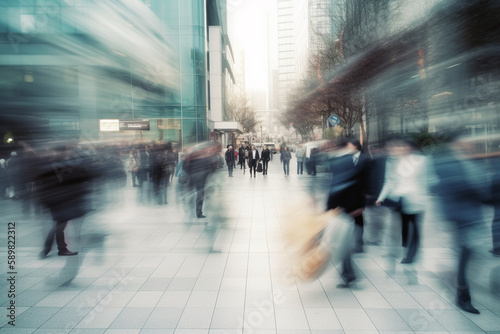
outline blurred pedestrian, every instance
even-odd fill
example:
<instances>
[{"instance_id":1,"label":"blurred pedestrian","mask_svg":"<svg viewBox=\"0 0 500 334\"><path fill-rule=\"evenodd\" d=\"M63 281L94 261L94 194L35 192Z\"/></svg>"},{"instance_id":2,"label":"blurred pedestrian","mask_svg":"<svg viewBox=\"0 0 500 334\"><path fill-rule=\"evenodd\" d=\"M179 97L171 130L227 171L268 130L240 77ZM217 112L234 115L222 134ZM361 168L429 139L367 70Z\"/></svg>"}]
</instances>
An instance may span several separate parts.
<instances>
[{"instance_id":1,"label":"blurred pedestrian","mask_svg":"<svg viewBox=\"0 0 500 334\"><path fill-rule=\"evenodd\" d=\"M79 252L73 252L68 249L65 239L64 231L68 222L77 218L84 216L89 210L88 203L88 197L91 187L90 183L91 177L85 165L84 161L71 158L71 151L65 147L59 147L49 151L49 155L41 158L38 164L38 170L40 174L37 178L37 194L39 202L51 212L52 218L55 224L48 234L45 241L44 247L40 254L41 259L46 257L50 251L55 237L58 249L58 255L63 256L68 256L77 255Z\"/></svg>"},{"instance_id":2,"label":"blurred pedestrian","mask_svg":"<svg viewBox=\"0 0 500 334\"><path fill-rule=\"evenodd\" d=\"M225 159L228 169L229 177L233 177L233 170L236 165L236 159L235 152L232 145L228 145L227 147L227 151L225 153Z\"/></svg>"},{"instance_id":3,"label":"blurred pedestrian","mask_svg":"<svg viewBox=\"0 0 500 334\"><path fill-rule=\"evenodd\" d=\"M172 150L172 143L168 143L163 147L163 151L158 155L158 163L160 167L160 180L159 189L160 193L155 194L159 196L158 198L158 204L168 204L167 197L168 186L169 186L172 174L174 174L176 165L176 154Z\"/></svg>"},{"instance_id":4,"label":"blurred pedestrian","mask_svg":"<svg viewBox=\"0 0 500 334\"><path fill-rule=\"evenodd\" d=\"M139 176L139 172L141 167L141 161L139 153L137 149L133 148L130 152L128 162L128 169L131 174L132 179L133 187L137 187L139 186L137 183L141 182L137 180Z\"/></svg>"},{"instance_id":5,"label":"blurred pedestrian","mask_svg":"<svg viewBox=\"0 0 500 334\"><path fill-rule=\"evenodd\" d=\"M366 154L362 152L362 146L359 140L354 138L349 138L347 141L346 147L352 154L352 166L356 171L358 178L356 194L358 196L353 196L352 200L357 202L356 205L360 208L365 208L365 196L367 192L368 170L370 161L370 157ZM364 223L363 214L353 217L355 222L354 233L354 252L359 253L363 252L363 247L364 243L363 241Z\"/></svg>"},{"instance_id":6,"label":"blurred pedestrian","mask_svg":"<svg viewBox=\"0 0 500 334\"><path fill-rule=\"evenodd\" d=\"M353 165L353 156L356 152L352 148L347 146L346 140L340 140L337 144L337 148L334 154L328 161L329 170L332 172L332 176L327 205L327 210L339 208L356 220L362 214L364 207L363 183L365 179L364 170ZM341 276L345 283L339 287L349 286L356 278L351 257L353 249L352 244L346 252L342 262L342 269ZM353 234L347 237L352 240Z\"/></svg>"},{"instance_id":7,"label":"blurred pedestrian","mask_svg":"<svg viewBox=\"0 0 500 334\"><path fill-rule=\"evenodd\" d=\"M493 174L492 178L491 191L492 196L491 200L493 207L494 211L494 215L491 228L492 234L492 239L493 247L490 252L495 256L500 257L500 155L497 154L497 156L493 157L491 162L492 166Z\"/></svg>"},{"instance_id":8,"label":"blurred pedestrian","mask_svg":"<svg viewBox=\"0 0 500 334\"><path fill-rule=\"evenodd\" d=\"M287 176L289 175L290 163L290 161L292 157L290 151L289 151L287 146L285 146L284 145L283 150L281 153L281 157L283 165L284 174Z\"/></svg>"},{"instance_id":9,"label":"blurred pedestrian","mask_svg":"<svg viewBox=\"0 0 500 334\"><path fill-rule=\"evenodd\" d=\"M140 169L138 175L139 183L139 187L141 187L143 183L143 182L148 180L148 175L150 166L149 165L149 157L148 146L143 144L140 148L140 160L141 164Z\"/></svg>"},{"instance_id":10,"label":"blurred pedestrian","mask_svg":"<svg viewBox=\"0 0 500 334\"><path fill-rule=\"evenodd\" d=\"M473 147L465 138L458 137L452 140L449 151L436 156L435 170L438 180L434 189L440 196L443 214L454 225L460 248L460 252L457 277L457 305L466 312L479 314L478 310L472 306L471 296L467 279L466 271L472 251L483 236L482 227L484 219L483 215L482 204L487 198L487 188L485 180L485 171L480 164L469 157Z\"/></svg>"},{"instance_id":11,"label":"blurred pedestrian","mask_svg":"<svg viewBox=\"0 0 500 334\"><path fill-rule=\"evenodd\" d=\"M272 154L268 148L268 146L264 144L263 149L261 155L262 162L263 166L263 175L267 175L268 168L268 164L271 159L272 155Z\"/></svg>"},{"instance_id":12,"label":"blurred pedestrian","mask_svg":"<svg viewBox=\"0 0 500 334\"><path fill-rule=\"evenodd\" d=\"M305 156L306 154L306 150L304 149L302 144L299 144L299 146L296 152L297 166L297 175L302 174L303 174L304 164Z\"/></svg>"},{"instance_id":13,"label":"blurred pedestrian","mask_svg":"<svg viewBox=\"0 0 500 334\"><path fill-rule=\"evenodd\" d=\"M240 148L238 150L238 164L240 165L240 169L244 169L246 168L245 163L245 148L243 144L240 144Z\"/></svg>"},{"instance_id":14,"label":"blurred pedestrian","mask_svg":"<svg viewBox=\"0 0 500 334\"><path fill-rule=\"evenodd\" d=\"M385 171L387 156L379 146L375 146L371 148L372 158L369 163L367 170L366 199L366 206L364 211L365 225L364 227L366 244L379 245L382 241L383 229L389 213L387 207L383 206L377 206L376 202L384 185Z\"/></svg>"},{"instance_id":15,"label":"blurred pedestrian","mask_svg":"<svg viewBox=\"0 0 500 334\"><path fill-rule=\"evenodd\" d=\"M252 176L252 169L253 171L253 176L256 177L256 172L257 164L260 158L260 156L258 150L257 151L255 147L252 143L250 150L248 154L248 162L250 173L251 178Z\"/></svg>"},{"instance_id":16,"label":"blurred pedestrian","mask_svg":"<svg viewBox=\"0 0 500 334\"><path fill-rule=\"evenodd\" d=\"M7 176L11 194L8 196L15 199L19 199L21 197L22 193L23 179L21 162L17 152L13 151L10 155L6 162L6 166Z\"/></svg>"},{"instance_id":17,"label":"blurred pedestrian","mask_svg":"<svg viewBox=\"0 0 500 334\"><path fill-rule=\"evenodd\" d=\"M218 153L221 149L219 144L211 142L205 142L190 150L189 154L187 155L183 164L183 168L187 173L189 180L189 186L195 189L196 195L196 214L197 218L205 218L203 211L203 203L205 195L205 187L207 179L218 167L219 161L219 157Z\"/></svg>"},{"instance_id":18,"label":"blurred pedestrian","mask_svg":"<svg viewBox=\"0 0 500 334\"><path fill-rule=\"evenodd\" d=\"M316 169L317 164L317 160L319 152L319 149L315 147L313 149L312 147L310 154L309 165L310 169L309 174L315 176L317 173L317 167Z\"/></svg>"},{"instance_id":19,"label":"blurred pedestrian","mask_svg":"<svg viewBox=\"0 0 500 334\"><path fill-rule=\"evenodd\" d=\"M0 200L2 200L6 199L7 195L8 181L6 166L6 162L4 159L0 159Z\"/></svg>"},{"instance_id":20,"label":"blurred pedestrian","mask_svg":"<svg viewBox=\"0 0 500 334\"><path fill-rule=\"evenodd\" d=\"M240 169L246 169L245 160L245 148L242 143L240 146L238 154L238 164L240 165Z\"/></svg>"},{"instance_id":21,"label":"blurred pedestrian","mask_svg":"<svg viewBox=\"0 0 500 334\"><path fill-rule=\"evenodd\" d=\"M420 242L419 229L419 225L425 209L425 200L427 192L428 181L427 176L427 160L425 156L417 153L415 142L409 138L397 138L388 141L387 146L389 157L386 163L386 167L383 187L377 200L376 204L380 205L386 201L389 206L391 206L400 213L402 230L402 247L408 247L406 257L402 259L401 264L412 263L417 252Z\"/></svg>"}]
</instances>

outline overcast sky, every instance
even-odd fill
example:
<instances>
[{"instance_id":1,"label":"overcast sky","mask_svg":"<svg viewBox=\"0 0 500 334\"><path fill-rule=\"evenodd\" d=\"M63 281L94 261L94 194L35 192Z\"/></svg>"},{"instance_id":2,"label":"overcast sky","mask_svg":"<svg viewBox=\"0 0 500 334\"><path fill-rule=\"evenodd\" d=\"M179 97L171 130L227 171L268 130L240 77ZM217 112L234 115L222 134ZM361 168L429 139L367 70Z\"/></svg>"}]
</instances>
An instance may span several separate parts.
<instances>
[{"instance_id":1,"label":"overcast sky","mask_svg":"<svg viewBox=\"0 0 500 334\"><path fill-rule=\"evenodd\" d=\"M245 53L245 68L246 86L247 90L256 89L267 89L268 81L268 44L271 45L271 58L275 59L276 39L277 28L276 23L277 19L276 15L276 4L275 0L228 0L227 4L228 8L228 29L233 49L237 53L239 49L243 49ZM270 28L268 30L268 24L270 24Z\"/></svg>"}]
</instances>

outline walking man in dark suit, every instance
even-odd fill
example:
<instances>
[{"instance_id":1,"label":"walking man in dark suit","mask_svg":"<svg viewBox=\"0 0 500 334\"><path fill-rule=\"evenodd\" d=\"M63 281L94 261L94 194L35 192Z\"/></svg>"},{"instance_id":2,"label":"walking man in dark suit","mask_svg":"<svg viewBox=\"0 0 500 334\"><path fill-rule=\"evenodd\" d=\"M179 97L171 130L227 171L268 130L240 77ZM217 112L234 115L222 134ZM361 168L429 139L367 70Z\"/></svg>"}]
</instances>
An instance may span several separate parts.
<instances>
[{"instance_id":1,"label":"walking man in dark suit","mask_svg":"<svg viewBox=\"0 0 500 334\"><path fill-rule=\"evenodd\" d=\"M357 151L352 149L352 144L349 146L347 141L341 141L335 156L329 162L330 171L333 173L329 194L327 206L327 210L341 208L354 219L357 227L361 218L364 207L364 196L363 192L364 186L366 160L360 164L359 160L355 165L353 160ZM349 249L343 259L341 275L345 282L342 287L347 286L356 279L351 257L353 249Z\"/></svg>"},{"instance_id":2,"label":"walking man in dark suit","mask_svg":"<svg viewBox=\"0 0 500 334\"><path fill-rule=\"evenodd\" d=\"M248 159L248 163L250 171L250 175L252 178L252 169L253 171L253 176L256 177L256 173L257 163L260 158L260 156L258 150L256 150L254 145L251 145L251 150L250 148Z\"/></svg>"}]
</instances>

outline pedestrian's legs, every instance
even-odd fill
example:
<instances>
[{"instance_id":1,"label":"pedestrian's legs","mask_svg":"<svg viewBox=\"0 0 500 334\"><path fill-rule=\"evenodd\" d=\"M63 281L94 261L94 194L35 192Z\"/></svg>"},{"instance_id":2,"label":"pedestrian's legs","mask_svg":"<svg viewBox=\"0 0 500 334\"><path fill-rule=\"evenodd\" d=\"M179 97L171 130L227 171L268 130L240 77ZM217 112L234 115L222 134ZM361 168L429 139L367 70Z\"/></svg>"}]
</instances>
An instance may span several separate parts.
<instances>
[{"instance_id":1,"label":"pedestrian's legs","mask_svg":"<svg viewBox=\"0 0 500 334\"><path fill-rule=\"evenodd\" d=\"M58 250L61 251L67 250L67 245L65 242L64 230L67 225L67 221L61 221L56 223L56 229L55 233L56 237L56 241L58 246Z\"/></svg>"},{"instance_id":2,"label":"pedestrian's legs","mask_svg":"<svg viewBox=\"0 0 500 334\"><path fill-rule=\"evenodd\" d=\"M406 258L402 260L402 263L410 263L412 262L417 251L419 242L418 223L419 215L415 214L410 215L402 214L402 218L408 225L410 234L408 248L408 252Z\"/></svg>"},{"instance_id":3,"label":"pedestrian's legs","mask_svg":"<svg viewBox=\"0 0 500 334\"><path fill-rule=\"evenodd\" d=\"M300 164L300 162L297 162L297 176L299 174Z\"/></svg>"},{"instance_id":4,"label":"pedestrian's legs","mask_svg":"<svg viewBox=\"0 0 500 334\"><path fill-rule=\"evenodd\" d=\"M232 177L233 172L233 168L234 166L231 162L230 164L229 162L228 167L229 176Z\"/></svg>"},{"instance_id":5,"label":"pedestrian's legs","mask_svg":"<svg viewBox=\"0 0 500 334\"><path fill-rule=\"evenodd\" d=\"M492 229L493 250L493 254L498 255L500 255L500 203L496 203L494 207L494 217L492 222L492 226L491 231Z\"/></svg>"},{"instance_id":6,"label":"pedestrian's legs","mask_svg":"<svg viewBox=\"0 0 500 334\"><path fill-rule=\"evenodd\" d=\"M364 224L363 215L361 214L354 218L355 223L353 236L354 234L354 252L363 252L363 236Z\"/></svg>"},{"instance_id":7,"label":"pedestrian's legs","mask_svg":"<svg viewBox=\"0 0 500 334\"><path fill-rule=\"evenodd\" d=\"M402 245L403 247L407 247L408 245L408 232L409 224L408 217L405 218L405 216L402 212L401 214L402 228Z\"/></svg>"},{"instance_id":8,"label":"pedestrian's legs","mask_svg":"<svg viewBox=\"0 0 500 334\"><path fill-rule=\"evenodd\" d=\"M349 250L343 260L342 265L342 271L341 276L344 280L345 281L345 285L341 285L342 287L347 286L356 279L356 275L355 274L351 257L351 250Z\"/></svg>"},{"instance_id":9,"label":"pedestrian's legs","mask_svg":"<svg viewBox=\"0 0 500 334\"><path fill-rule=\"evenodd\" d=\"M136 181L137 176L137 172L131 172L132 181L133 183L133 187L136 187L137 186Z\"/></svg>"},{"instance_id":10,"label":"pedestrian's legs","mask_svg":"<svg viewBox=\"0 0 500 334\"><path fill-rule=\"evenodd\" d=\"M268 162L270 161L264 160L263 161L263 175L267 175L268 167Z\"/></svg>"},{"instance_id":11,"label":"pedestrian's legs","mask_svg":"<svg viewBox=\"0 0 500 334\"><path fill-rule=\"evenodd\" d=\"M197 183L196 186L196 213L198 218L201 218L203 214L202 210L203 206L204 194L204 185L200 183Z\"/></svg>"},{"instance_id":12,"label":"pedestrian's legs","mask_svg":"<svg viewBox=\"0 0 500 334\"><path fill-rule=\"evenodd\" d=\"M470 257L471 251L468 247L462 245L459 263L457 281L458 286L457 289L457 305L462 309L467 312L472 313L479 314L480 312L472 306L470 293L467 282L466 275L466 270L468 262Z\"/></svg>"}]
</instances>

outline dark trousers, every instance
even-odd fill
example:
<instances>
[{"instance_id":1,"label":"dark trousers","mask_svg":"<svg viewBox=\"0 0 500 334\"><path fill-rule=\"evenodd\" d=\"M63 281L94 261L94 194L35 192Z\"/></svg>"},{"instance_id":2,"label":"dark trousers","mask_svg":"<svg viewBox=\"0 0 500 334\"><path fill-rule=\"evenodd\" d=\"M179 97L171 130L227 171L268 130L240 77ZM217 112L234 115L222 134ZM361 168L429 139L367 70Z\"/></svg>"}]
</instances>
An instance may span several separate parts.
<instances>
[{"instance_id":1,"label":"dark trousers","mask_svg":"<svg viewBox=\"0 0 500 334\"><path fill-rule=\"evenodd\" d=\"M255 176L256 174L257 160L251 160L253 161L249 161L250 176L252 176L252 169L253 171L253 175Z\"/></svg>"},{"instance_id":2,"label":"dark trousers","mask_svg":"<svg viewBox=\"0 0 500 334\"><path fill-rule=\"evenodd\" d=\"M239 161L240 169L246 169L245 162L244 158L243 160L241 160Z\"/></svg>"},{"instance_id":3,"label":"dark trousers","mask_svg":"<svg viewBox=\"0 0 500 334\"><path fill-rule=\"evenodd\" d=\"M263 162L263 175L267 175L268 168L268 164L269 162L270 161L266 160L261 161Z\"/></svg>"},{"instance_id":4,"label":"dark trousers","mask_svg":"<svg viewBox=\"0 0 500 334\"><path fill-rule=\"evenodd\" d=\"M234 163L228 163L227 166L228 164L228 168L229 176L232 176L233 175Z\"/></svg>"},{"instance_id":5,"label":"dark trousers","mask_svg":"<svg viewBox=\"0 0 500 334\"><path fill-rule=\"evenodd\" d=\"M493 250L496 252L500 252L500 203L495 203L494 210L494 218L493 218L491 230L492 230Z\"/></svg>"},{"instance_id":6,"label":"dark trousers","mask_svg":"<svg viewBox=\"0 0 500 334\"><path fill-rule=\"evenodd\" d=\"M203 213L202 211L204 198L205 188L205 187L204 183L200 182L199 182L195 184L196 194L196 213L198 217L202 215Z\"/></svg>"},{"instance_id":7,"label":"dark trousers","mask_svg":"<svg viewBox=\"0 0 500 334\"><path fill-rule=\"evenodd\" d=\"M363 238L364 224L363 215L361 214L354 218L355 223L354 232L354 244L355 248L360 249L361 249L364 243L363 242Z\"/></svg>"},{"instance_id":8,"label":"dark trousers","mask_svg":"<svg viewBox=\"0 0 500 334\"><path fill-rule=\"evenodd\" d=\"M54 226L49 232L46 239L45 244L45 249L47 253L49 252L52 247L53 242L55 237L58 248L59 251L64 250L67 248L67 244L65 242L64 230L67 225L67 221L58 221Z\"/></svg>"},{"instance_id":9,"label":"dark trousers","mask_svg":"<svg viewBox=\"0 0 500 334\"><path fill-rule=\"evenodd\" d=\"M297 162L297 174L303 174L303 162L301 161L299 162Z\"/></svg>"},{"instance_id":10,"label":"dark trousers","mask_svg":"<svg viewBox=\"0 0 500 334\"><path fill-rule=\"evenodd\" d=\"M284 173L285 175L289 175L289 173L290 165L289 167L290 161L288 160L283 160L283 167Z\"/></svg>"},{"instance_id":11,"label":"dark trousers","mask_svg":"<svg viewBox=\"0 0 500 334\"><path fill-rule=\"evenodd\" d=\"M420 216L419 214L407 214L401 213L402 225L402 243L404 247L408 246L408 250L406 258L411 261L412 261L417 251L419 242L418 223Z\"/></svg>"}]
</instances>

